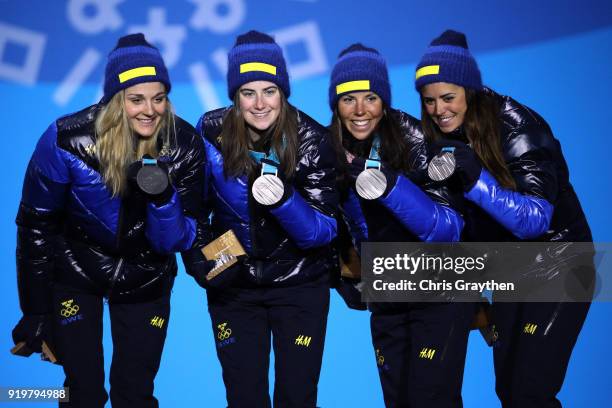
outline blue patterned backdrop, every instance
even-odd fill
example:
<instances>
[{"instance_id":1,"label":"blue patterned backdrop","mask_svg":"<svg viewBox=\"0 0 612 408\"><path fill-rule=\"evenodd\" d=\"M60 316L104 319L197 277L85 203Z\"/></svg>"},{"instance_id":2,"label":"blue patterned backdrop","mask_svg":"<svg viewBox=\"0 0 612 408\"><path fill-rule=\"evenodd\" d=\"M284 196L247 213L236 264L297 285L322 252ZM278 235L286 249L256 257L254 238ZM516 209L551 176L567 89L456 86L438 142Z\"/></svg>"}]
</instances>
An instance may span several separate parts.
<instances>
[{"instance_id":1,"label":"blue patterned backdrop","mask_svg":"<svg viewBox=\"0 0 612 408\"><path fill-rule=\"evenodd\" d=\"M549 121L565 152L573 181L597 241L612 242L609 208L611 199L609 150L612 43L612 1L439 1L435 2L330 0L178 0L174 1L98 0L40 1L36 0L0 0L0 111L4 165L0 223L1 309L3 313L0 339L0 386L59 386L63 379L61 368L35 360L9 356L10 330L20 315L16 290L14 253L16 229L14 223L25 167L38 137L53 119L99 100L105 59L120 35L140 30L163 51L173 82L172 99L178 114L194 123L202 112L228 103L225 88L226 54L238 34L253 28L272 33L283 48L288 62L293 88L291 102L324 124L331 117L326 99L330 68L340 50L356 40L379 49L389 63L395 107L419 117L417 93L413 89L414 66L431 39L448 27L467 32L471 50L479 61L485 83L502 93L507 93L535 109ZM162 406L225 406L224 390L203 292L180 270L174 292L168 338L155 390ZM370 336L368 313L348 311L335 293L332 299L318 404L324 407L383 407ZM560 399L569 407L607 407L612 405L610 371L612 357L607 339L612 313L611 304L594 304L575 350ZM499 407L495 397L491 352L475 332L470 339L464 386L465 407ZM105 322L106 362L110 362L110 326Z\"/></svg>"}]
</instances>

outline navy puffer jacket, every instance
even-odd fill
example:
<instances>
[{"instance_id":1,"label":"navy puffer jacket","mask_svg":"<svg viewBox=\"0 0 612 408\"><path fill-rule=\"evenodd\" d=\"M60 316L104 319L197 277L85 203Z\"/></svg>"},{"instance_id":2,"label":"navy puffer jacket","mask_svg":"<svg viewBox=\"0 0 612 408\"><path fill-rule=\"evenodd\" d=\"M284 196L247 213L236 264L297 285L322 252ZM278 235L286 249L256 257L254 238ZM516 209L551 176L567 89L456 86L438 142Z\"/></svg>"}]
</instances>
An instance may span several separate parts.
<instances>
[{"instance_id":1,"label":"navy puffer jacket","mask_svg":"<svg viewBox=\"0 0 612 408\"><path fill-rule=\"evenodd\" d=\"M348 230L348 237L341 236L339 245L342 252L346 249L349 237L355 249L360 253L361 243L370 242L454 242L459 240L464 223L461 213L463 199L460 194L452 191L444 184L431 182L427 177L426 170L428 159L428 150L419 120L400 110L388 109L389 114L399 125L408 153L404 159L411 170L409 173L397 173L395 184L386 195L374 200L367 200L359 197L353 185L344 193L341 205L342 215ZM372 312L394 312L403 311L411 304L390 302L384 303L369 302L368 307ZM349 307L365 310L365 304L360 302L360 293L347 289L348 285L340 284L340 292ZM451 297L446 293L436 293L432 295L441 301L448 301ZM366 152L369 152L373 138L369 137ZM384 150L380 155L384 158Z\"/></svg>"},{"instance_id":2,"label":"navy puffer jacket","mask_svg":"<svg viewBox=\"0 0 612 408\"><path fill-rule=\"evenodd\" d=\"M290 197L279 207L268 209L256 204L250 192L252 182L246 175L239 177L224 177L223 160L218 138L221 133L223 120L230 108L226 107L206 113L200 119L196 129L203 136L207 159L206 176L207 184L205 194L208 205L212 210L212 233L216 237L232 228L248 255L242 275L234 282L234 286L286 286L314 280L328 274L335 265L333 254L329 245L336 235L337 224L335 219L338 197L335 187L335 157L325 128L302 112L292 108L297 116L298 134L298 152L295 173L291 182L294 190Z\"/></svg>"},{"instance_id":3,"label":"navy puffer jacket","mask_svg":"<svg viewBox=\"0 0 612 408\"><path fill-rule=\"evenodd\" d=\"M537 113L507 96L503 96L487 90L496 100L500 108L500 131L503 156L518 188L514 191L501 188L491 174L483 170L477 183L465 196L469 200L466 210L466 227L463 234L466 240L492 242L524 240L574 242L592 242L591 232L577 196L569 180L569 171L558 140L554 137L548 123Z\"/></svg>"},{"instance_id":4,"label":"navy puffer jacket","mask_svg":"<svg viewBox=\"0 0 612 408\"><path fill-rule=\"evenodd\" d=\"M166 162L175 192L169 202L159 207L147 202L141 194L129 188L123 198L113 196L104 183L95 152L95 119L102 106L94 105L81 111L61 118L53 122L39 140L28 166L23 188L22 197L16 221L18 226L17 265L20 302L24 314L43 314L50 310L50 289L52 284L57 283L107 297L110 302L135 302L152 300L169 292L177 269L174 252L188 250L196 240L198 218L200 214L204 160L203 145L192 126L176 116L176 137L170 137L169 151L163 152L158 160Z\"/></svg>"}]
</instances>

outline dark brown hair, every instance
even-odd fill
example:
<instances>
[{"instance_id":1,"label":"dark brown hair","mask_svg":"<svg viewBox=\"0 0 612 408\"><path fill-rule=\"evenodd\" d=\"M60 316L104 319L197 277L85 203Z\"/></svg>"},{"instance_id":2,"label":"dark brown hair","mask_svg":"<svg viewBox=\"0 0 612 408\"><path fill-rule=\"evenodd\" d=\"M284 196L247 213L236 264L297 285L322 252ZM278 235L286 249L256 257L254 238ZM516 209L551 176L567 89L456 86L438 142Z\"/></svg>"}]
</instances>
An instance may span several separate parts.
<instances>
[{"instance_id":1,"label":"dark brown hair","mask_svg":"<svg viewBox=\"0 0 612 408\"><path fill-rule=\"evenodd\" d=\"M352 183L347 175L348 171L348 163L346 157L345 151L364 158L368 157L372 141L372 134L366 141L359 141L355 139L342 123L336 107L333 113L330 126L329 126L332 143L337 159L337 166L336 181L342 200L348 192ZM411 170L408 158L409 153L409 149L404 138L398 119L388 112L388 108L383 106L383 116L374 132L379 134L381 142L380 153L381 159L394 170L400 172L407 172Z\"/></svg>"},{"instance_id":2,"label":"dark brown hair","mask_svg":"<svg viewBox=\"0 0 612 408\"><path fill-rule=\"evenodd\" d=\"M463 124L463 128L468 141L486 169L490 172L503 187L516 190L517 186L503 158L500 133L499 106L493 95L483 91L477 91L465 88L467 108ZM429 142L445 137L428 113L421 96L421 119L423 131Z\"/></svg>"},{"instance_id":3,"label":"dark brown hair","mask_svg":"<svg viewBox=\"0 0 612 408\"><path fill-rule=\"evenodd\" d=\"M251 176L256 166L249 156L249 149L250 141L249 130L239 106L239 90L234 97L234 103L224 116L220 138L221 142L221 150L224 162L224 176L238 177L244 174ZM297 112L288 102L280 87L279 92L281 96L281 106L279 115L276 122L266 135L269 139L271 148L278 152L280 163L280 168L287 178L291 178L296 169L298 144L297 129Z\"/></svg>"}]
</instances>

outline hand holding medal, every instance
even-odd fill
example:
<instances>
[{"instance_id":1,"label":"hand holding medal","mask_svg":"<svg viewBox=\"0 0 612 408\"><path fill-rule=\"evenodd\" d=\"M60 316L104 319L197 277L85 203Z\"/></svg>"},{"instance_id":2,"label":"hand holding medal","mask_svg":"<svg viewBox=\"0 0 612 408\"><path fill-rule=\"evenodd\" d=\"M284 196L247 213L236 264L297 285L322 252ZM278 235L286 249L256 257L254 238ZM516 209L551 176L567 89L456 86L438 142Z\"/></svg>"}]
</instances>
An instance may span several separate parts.
<instances>
[{"instance_id":1,"label":"hand holding medal","mask_svg":"<svg viewBox=\"0 0 612 408\"><path fill-rule=\"evenodd\" d=\"M429 162L427 170L429 178L435 181L442 181L452 176L455 172L456 164L454 153L455 148L451 146L447 146L442 148L440 152Z\"/></svg>"},{"instance_id":2,"label":"hand holding medal","mask_svg":"<svg viewBox=\"0 0 612 408\"><path fill-rule=\"evenodd\" d=\"M375 136L372 145L368 159L356 157L347 151L347 160L349 163L349 172L352 178L355 179L355 190L361 198L369 200L374 200L379 198L385 194L389 185L389 181L382 166L379 153L380 145L380 140L378 136Z\"/></svg>"},{"instance_id":3,"label":"hand holding medal","mask_svg":"<svg viewBox=\"0 0 612 408\"><path fill-rule=\"evenodd\" d=\"M283 182L279 175L279 170L277 166L270 164L271 160L263 159L261 161L261 174L254 182L252 188L252 195L257 202L262 205L268 206L277 204L282 198L285 192L285 187Z\"/></svg>"},{"instance_id":4,"label":"hand holding medal","mask_svg":"<svg viewBox=\"0 0 612 408\"><path fill-rule=\"evenodd\" d=\"M269 155L260 152L252 151L249 152L252 158L257 162L261 164L261 170L260 174L253 183L251 190L253 197L257 203L266 206L278 205L284 198L288 197L290 190L290 186L285 186L284 179L278 158L273 149Z\"/></svg>"},{"instance_id":5,"label":"hand holding medal","mask_svg":"<svg viewBox=\"0 0 612 408\"><path fill-rule=\"evenodd\" d=\"M174 190L168 175L169 170L167 166L164 162L154 159L149 154L142 156L142 159L132 163L127 170L127 177L129 182L136 190L141 192L148 200L158 206L164 205L173 197Z\"/></svg>"},{"instance_id":6,"label":"hand holding medal","mask_svg":"<svg viewBox=\"0 0 612 408\"><path fill-rule=\"evenodd\" d=\"M164 171L157 160L146 154L142 159L141 166L136 175L136 182L141 191L152 196L161 194L167 188L169 183L168 178L167 169Z\"/></svg>"},{"instance_id":7,"label":"hand holding medal","mask_svg":"<svg viewBox=\"0 0 612 408\"><path fill-rule=\"evenodd\" d=\"M385 175L381 170L381 166L380 162L371 160L366 160L362 158L355 158L351 164L351 172L352 176L355 180L355 187L356 191L360 197L369 200L373 200L381 197L387 189L387 179Z\"/></svg>"},{"instance_id":8,"label":"hand holding medal","mask_svg":"<svg viewBox=\"0 0 612 408\"><path fill-rule=\"evenodd\" d=\"M428 166L428 174L431 179L435 181L442 181L447 179L457 172L463 186L464 191L469 191L479 179L482 168L480 161L472 148L468 145L460 141L447 139L441 139L436 142L437 147L441 147L440 152L431 160Z\"/></svg>"}]
</instances>

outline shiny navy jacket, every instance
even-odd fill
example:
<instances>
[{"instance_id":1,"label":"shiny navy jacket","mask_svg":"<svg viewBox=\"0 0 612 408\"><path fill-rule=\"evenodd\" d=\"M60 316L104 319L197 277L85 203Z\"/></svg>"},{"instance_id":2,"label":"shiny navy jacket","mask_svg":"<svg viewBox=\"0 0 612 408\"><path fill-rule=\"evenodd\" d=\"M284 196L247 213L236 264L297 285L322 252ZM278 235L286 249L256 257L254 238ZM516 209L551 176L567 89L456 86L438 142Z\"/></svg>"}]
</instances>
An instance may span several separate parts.
<instances>
[{"instance_id":1,"label":"shiny navy jacket","mask_svg":"<svg viewBox=\"0 0 612 408\"><path fill-rule=\"evenodd\" d=\"M517 184L517 192L502 188L487 170L483 170L476 184L465 196L469 202L466 208L466 218L465 239L471 241L492 242L526 240L533 241L566 241L587 242L592 241L591 232L578 199L569 180L568 168L562 153L560 144L543 118L532 110L509 97L497 94L490 90L485 90L493 95L500 107L500 119L503 156L512 175Z\"/></svg>"},{"instance_id":2,"label":"shiny navy jacket","mask_svg":"<svg viewBox=\"0 0 612 408\"><path fill-rule=\"evenodd\" d=\"M459 240L464 223L462 217L454 208L460 208L464 199L454 194L443 185L435 185L427 181L423 172L427 162L427 151L419 120L399 110L390 110L390 113L399 124L409 149L409 156L405 158L414 171L409 174L399 174L394 187L384 196L376 200L367 200L360 198L352 187L340 205L355 246L359 252L361 242L369 241L374 242L451 242Z\"/></svg>"},{"instance_id":3,"label":"shiny navy jacket","mask_svg":"<svg viewBox=\"0 0 612 408\"><path fill-rule=\"evenodd\" d=\"M158 158L169 166L169 174L175 191L169 202L159 207L147 202L141 194L129 188L123 198L113 197L103 181L95 151L96 135L94 129L95 118L102 106L95 105L81 111L61 118L52 123L40 139L27 168L18 215L17 267L20 302L24 314L43 314L50 310L50 287L54 284L63 285L107 297L112 302L135 302L152 300L169 292L177 269L174 252L190 249L196 237L196 219L199 214L204 157L202 142L190 125L176 116L176 136L170 138L169 150Z\"/></svg>"},{"instance_id":4,"label":"shiny navy jacket","mask_svg":"<svg viewBox=\"0 0 612 408\"><path fill-rule=\"evenodd\" d=\"M335 189L334 154L328 139L327 130L302 112L295 110L298 124L298 153L296 170L292 181L293 191L290 197L277 208L266 209L255 202L250 192L252 181L246 176L225 178L219 140L223 120L230 107L208 112L201 117L196 128L203 137L207 157L205 198L212 211L211 224L213 236L217 237L231 228L248 254L241 276L234 282L234 286L277 286L292 285L317 279L329 274L334 266L333 253L329 245L336 235L336 213L338 197Z\"/></svg>"}]
</instances>

